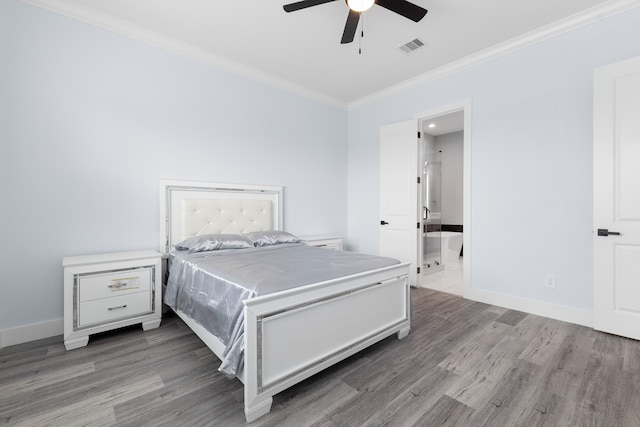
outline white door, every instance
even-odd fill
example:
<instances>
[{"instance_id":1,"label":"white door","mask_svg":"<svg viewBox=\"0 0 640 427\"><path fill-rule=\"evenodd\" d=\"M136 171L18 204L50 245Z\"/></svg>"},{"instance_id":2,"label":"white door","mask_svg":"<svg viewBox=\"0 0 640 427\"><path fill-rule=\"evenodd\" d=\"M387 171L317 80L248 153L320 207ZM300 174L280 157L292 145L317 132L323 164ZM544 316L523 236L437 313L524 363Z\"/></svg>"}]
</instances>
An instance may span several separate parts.
<instances>
[{"instance_id":1,"label":"white door","mask_svg":"<svg viewBox=\"0 0 640 427\"><path fill-rule=\"evenodd\" d=\"M594 76L594 238L594 329L640 340L640 57L597 69Z\"/></svg>"},{"instance_id":2,"label":"white door","mask_svg":"<svg viewBox=\"0 0 640 427\"><path fill-rule=\"evenodd\" d=\"M419 286L419 276L417 272L419 264L420 224L418 196L419 195L418 172L418 124L417 119L405 122L385 126L380 129L380 144L379 148L380 164L380 214L379 251L380 255L395 258L403 262L411 262L409 281L412 286Z\"/></svg>"}]
</instances>

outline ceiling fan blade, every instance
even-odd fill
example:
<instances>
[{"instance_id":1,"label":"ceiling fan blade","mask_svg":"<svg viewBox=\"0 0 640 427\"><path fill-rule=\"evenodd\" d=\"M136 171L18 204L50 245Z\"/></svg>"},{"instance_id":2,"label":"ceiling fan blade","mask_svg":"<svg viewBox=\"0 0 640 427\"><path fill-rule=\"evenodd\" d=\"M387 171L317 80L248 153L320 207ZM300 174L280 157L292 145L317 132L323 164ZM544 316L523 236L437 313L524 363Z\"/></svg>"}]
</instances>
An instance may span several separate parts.
<instances>
[{"instance_id":1,"label":"ceiling fan blade","mask_svg":"<svg viewBox=\"0 0 640 427\"><path fill-rule=\"evenodd\" d=\"M335 0L304 0L293 3L284 5L283 7L286 12L291 12L319 5L330 2L337 1Z\"/></svg>"},{"instance_id":2,"label":"ceiling fan blade","mask_svg":"<svg viewBox=\"0 0 640 427\"><path fill-rule=\"evenodd\" d=\"M356 12L350 9L349 12L341 41L341 44L351 43L354 39L360 17L360 12Z\"/></svg>"},{"instance_id":3,"label":"ceiling fan blade","mask_svg":"<svg viewBox=\"0 0 640 427\"><path fill-rule=\"evenodd\" d=\"M376 0L375 2L376 4L401 15L415 22L419 22L427 13L427 10L405 0Z\"/></svg>"}]
</instances>

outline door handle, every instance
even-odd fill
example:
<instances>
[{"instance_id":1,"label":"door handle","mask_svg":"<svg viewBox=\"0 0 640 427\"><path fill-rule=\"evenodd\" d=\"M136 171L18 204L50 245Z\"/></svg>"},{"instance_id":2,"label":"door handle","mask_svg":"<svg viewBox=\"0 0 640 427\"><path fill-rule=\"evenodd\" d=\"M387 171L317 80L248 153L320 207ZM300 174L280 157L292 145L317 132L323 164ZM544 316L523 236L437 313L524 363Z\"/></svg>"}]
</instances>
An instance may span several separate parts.
<instances>
[{"instance_id":1,"label":"door handle","mask_svg":"<svg viewBox=\"0 0 640 427\"><path fill-rule=\"evenodd\" d=\"M389 223L383 220L381 220L380 223L380 225L388 225Z\"/></svg>"},{"instance_id":2,"label":"door handle","mask_svg":"<svg viewBox=\"0 0 640 427\"><path fill-rule=\"evenodd\" d=\"M607 229L597 229L597 235L600 236L618 235L622 234L620 232L616 232L610 231Z\"/></svg>"}]
</instances>

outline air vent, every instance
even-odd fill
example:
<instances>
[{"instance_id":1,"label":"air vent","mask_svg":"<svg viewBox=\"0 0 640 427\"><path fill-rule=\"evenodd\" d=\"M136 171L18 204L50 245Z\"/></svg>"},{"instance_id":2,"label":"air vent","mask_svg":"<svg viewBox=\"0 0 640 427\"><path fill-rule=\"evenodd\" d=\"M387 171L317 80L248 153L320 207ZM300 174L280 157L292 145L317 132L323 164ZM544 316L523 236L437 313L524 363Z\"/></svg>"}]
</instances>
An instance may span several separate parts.
<instances>
[{"instance_id":1,"label":"air vent","mask_svg":"<svg viewBox=\"0 0 640 427\"><path fill-rule=\"evenodd\" d=\"M399 49L408 54L424 46L424 42L423 42L419 39L415 39L399 47Z\"/></svg>"}]
</instances>

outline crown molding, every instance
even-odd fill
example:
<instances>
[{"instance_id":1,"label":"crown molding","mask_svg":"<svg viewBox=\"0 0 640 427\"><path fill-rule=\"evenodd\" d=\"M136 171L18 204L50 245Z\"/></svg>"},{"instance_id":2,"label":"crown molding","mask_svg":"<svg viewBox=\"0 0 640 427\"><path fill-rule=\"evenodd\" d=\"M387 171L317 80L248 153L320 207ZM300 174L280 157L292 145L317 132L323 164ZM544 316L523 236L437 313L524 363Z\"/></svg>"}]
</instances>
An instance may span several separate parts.
<instances>
[{"instance_id":1,"label":"crown molding","mask_svg":"<svg viewBox=\"0 0 640 427\"><path fill-rule=\"evenodd\" d=\"M292 83L288 80L279 78L259 70L236 62L224 57L215 55L210 52L132 23L93 9L63 0L20 0L24 2L68 17L148 44L171 52L242 76L303 97L334 107L347 110L347 103Z\"/></svg>"},{"instance_id":2,"label":"crown molding","mask_svg":"<svg viewBox=\"0 0 640 427\"><path fill-rule=\"evenodd\" d=\"M98 11L63 0L21 0L21 1L142 42L171 52L239 75L335 108L350 110L379 101L490 60L507 54L636 7L640 6L640 0L612 0L512 39L443 66L349 103L333 98L254 68L244 65L194 46Z\"/></svg>"},{"instance_id":3,"label":"crown molding","mask_svg":"<svg viewBox=\"0 0 640 427\"><path fill-rule=\"evenodd\" d=\"M502 56L573 30L604 19L633 8L640 6L640 0L612 0L601 5L596 6L553 23L468 56L403 82L349 103L348 109L352 110L398 94L435 80L439 79L498 57Z\"/></svg>"}]
</instances>

